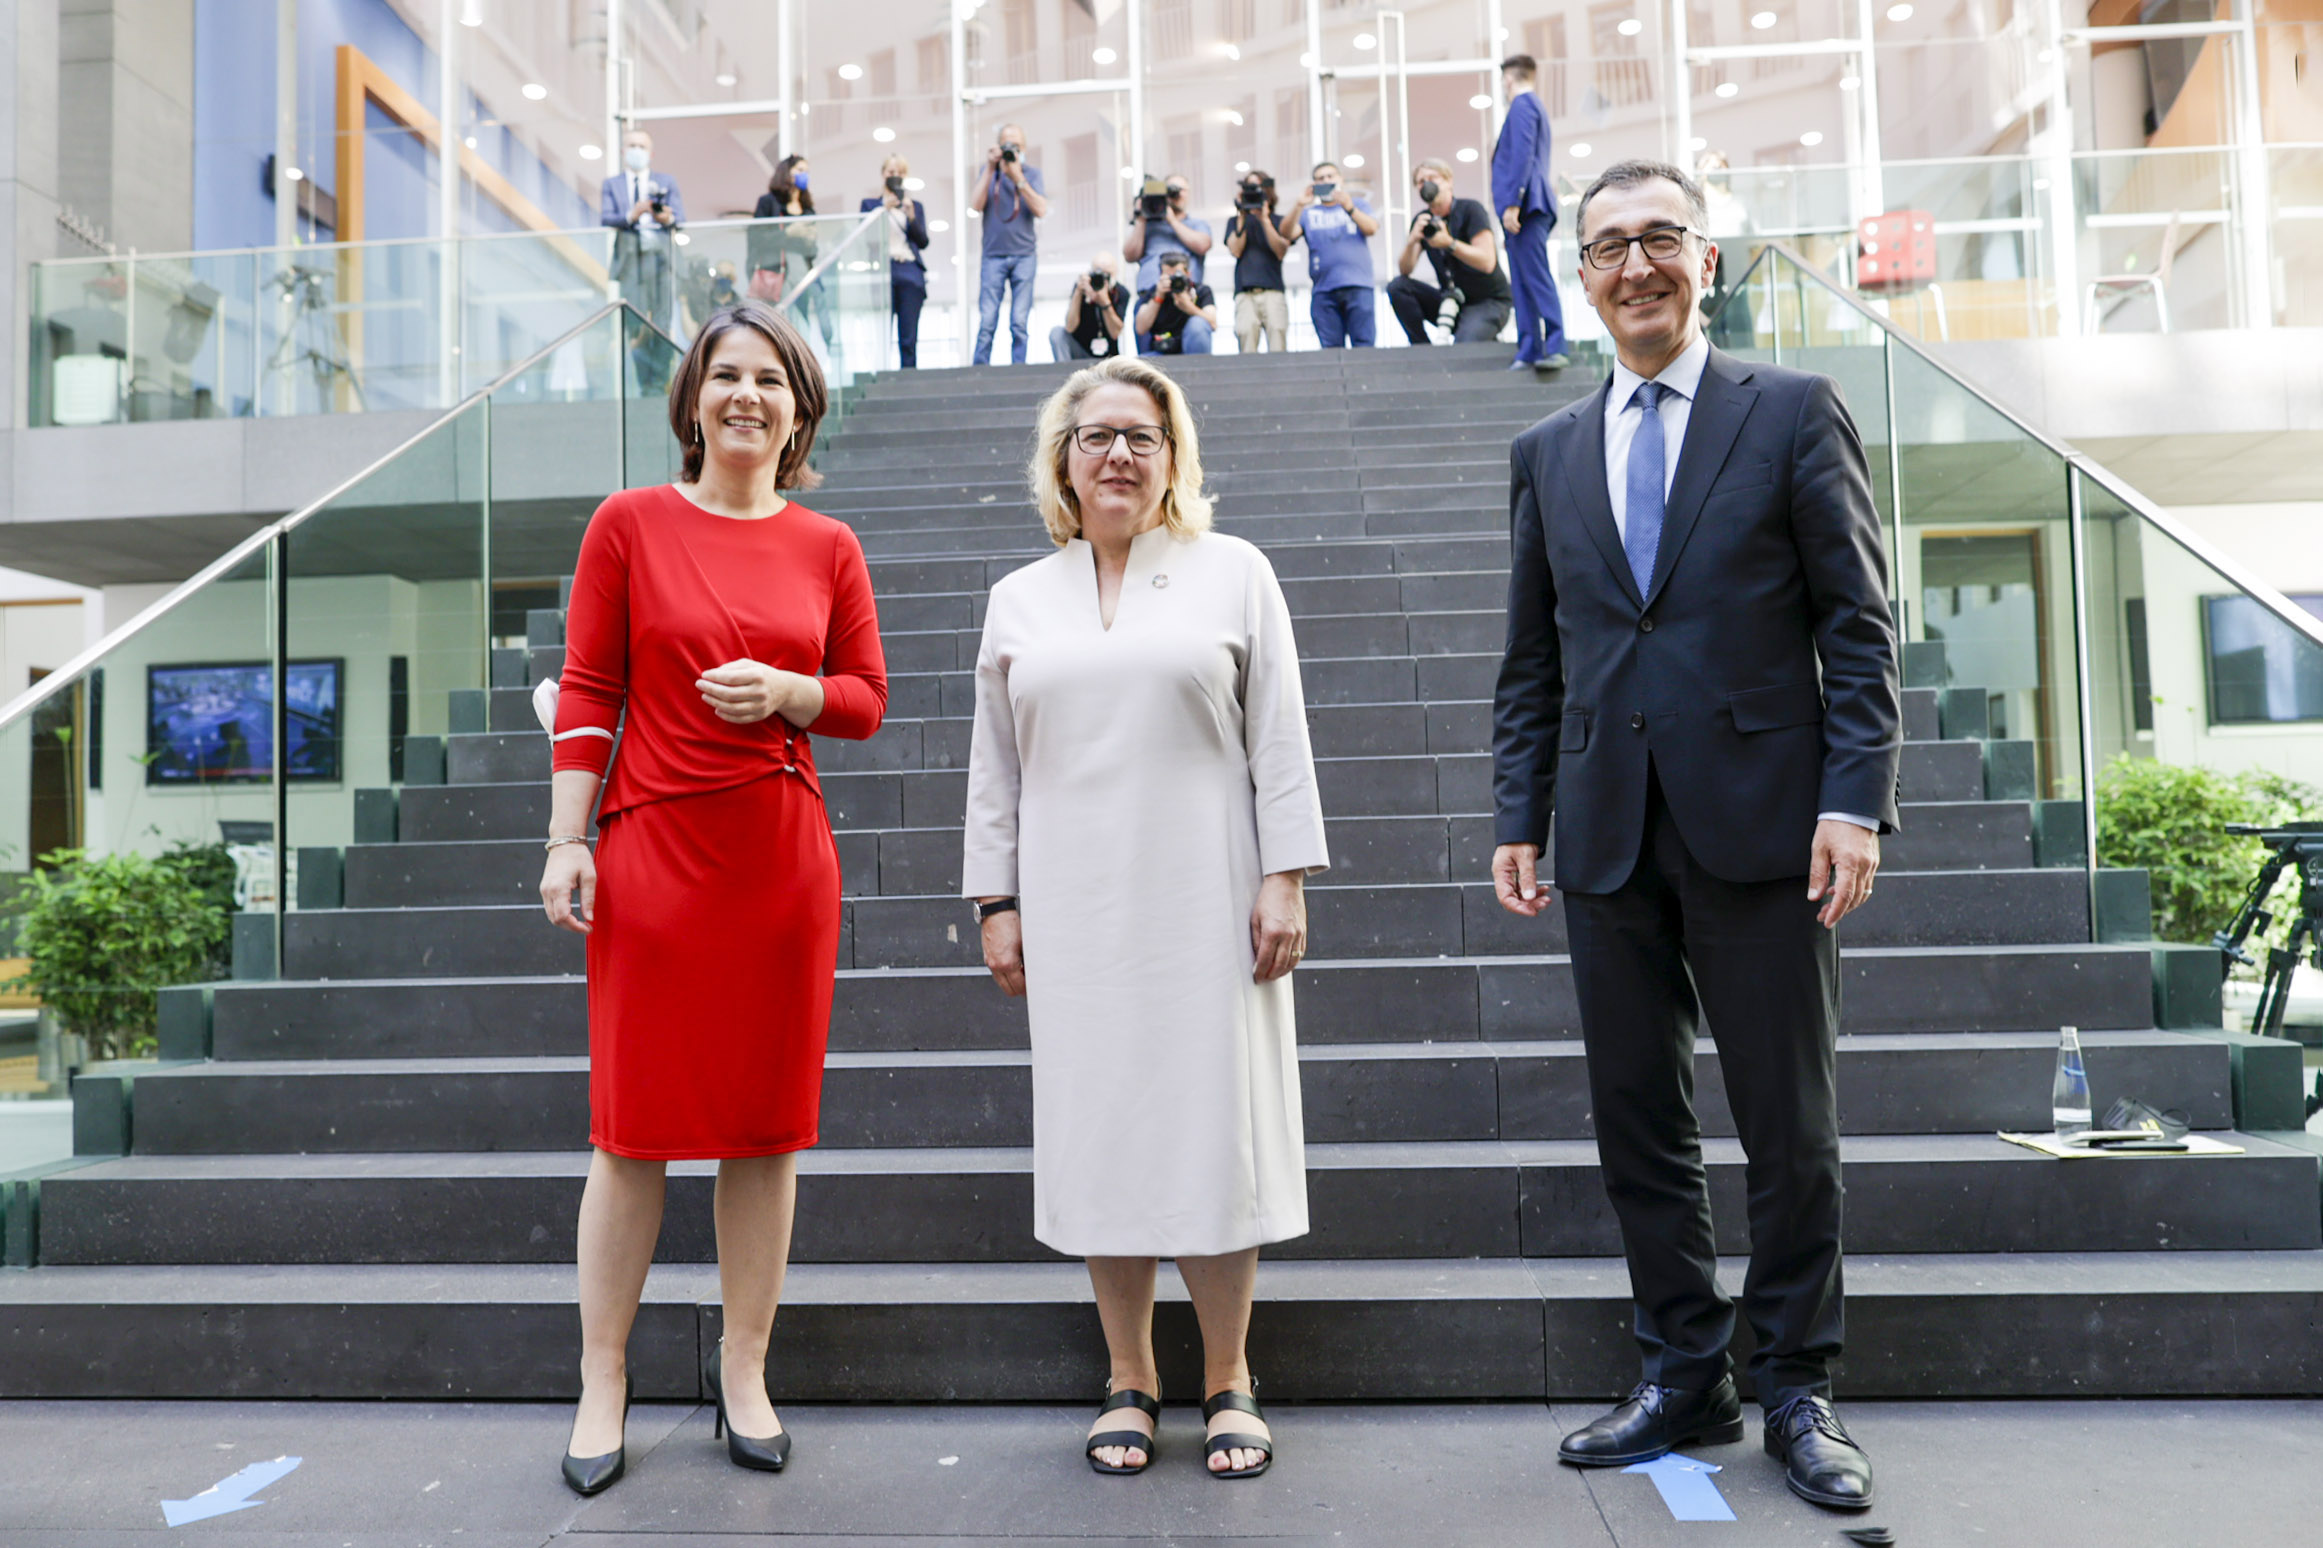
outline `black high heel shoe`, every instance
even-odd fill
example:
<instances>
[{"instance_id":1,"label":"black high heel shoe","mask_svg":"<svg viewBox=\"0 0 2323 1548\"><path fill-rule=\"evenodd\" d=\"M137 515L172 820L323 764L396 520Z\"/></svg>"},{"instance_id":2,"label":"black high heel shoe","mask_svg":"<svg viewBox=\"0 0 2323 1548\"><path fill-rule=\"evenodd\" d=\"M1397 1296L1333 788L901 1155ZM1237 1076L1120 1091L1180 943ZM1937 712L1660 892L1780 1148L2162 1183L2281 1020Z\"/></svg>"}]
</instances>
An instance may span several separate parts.
<instances>
[{"instance_id":1,"label":"black high heel shoe","mask_svg":"<svg viewBox=\"0 0 2323 1548\"><path fill-rule=\"evenodd\" d=\"M625 1434L624 1443L611 1452L593 1457L577 1457L568 1452L562 1460L562 1476L567 1485L582 1497L597 1495L625 1475ZM623 1427L625 1431L627 1414L633 1399L633 1381L625 1374L624 1384Z\"/></svg>"},{"instance_id":2,"label":"black high heel shoe","mask_svg":"<svg viewBox=\"0 0 2323 1548\"><path fill-rule=\"evenodd\" d=\"M729 1459L735 1466L778 1473L785 1467L791 1447L791 1437L787 1429L766 1440L743 1436L728 1425L721 1380L722 1341L704 1356L703 1377L712 1394L716 1410L713 1437L726 1439Z\"/></svg>"}]
</instances>

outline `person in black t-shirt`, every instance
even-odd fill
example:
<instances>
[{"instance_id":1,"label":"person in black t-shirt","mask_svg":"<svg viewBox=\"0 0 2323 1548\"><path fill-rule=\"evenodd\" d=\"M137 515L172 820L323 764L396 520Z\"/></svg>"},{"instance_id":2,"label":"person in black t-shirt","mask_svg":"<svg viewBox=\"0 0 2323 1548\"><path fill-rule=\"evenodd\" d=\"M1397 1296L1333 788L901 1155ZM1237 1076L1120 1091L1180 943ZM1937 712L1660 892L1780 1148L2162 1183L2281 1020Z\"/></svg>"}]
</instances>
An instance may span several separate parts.
<instances>
[{"instance_id":1,"label":"person in black t-shirt","mask_svg":"<svg viewBox=\"0 0 2323 1548\"><path fill-rule=\"evenodd\" d=\"M1488 210L1478 201L1453 197L1453 172L1447 163L1433 159L1420 162L1413 170L1419 208L1398 259L1399 275L1385 287L1390 304L1412 345L1430 344L1425 324L1432 319L1451 331L1455 344L1495 339L1514 312L1508 276L1501 270L1498 235ZM1434 284L1414 276L1423 255L1428 262Z\"/></svg>"},{"instance_id":2,"label":"person in black t-shirt","mask_svg":"<svg viewBox=\"0 0 2323 1548\"><path fill-rule=\"evenodd\" d=\"M1096 254L1088 271L1078 276L1066 302L1065 325L1051 329L1050 341L1053 361L1108 358L1121 352L1121 334L1131 306L1131 293L1117 279L1119 259L1109 251Z\"/></svg>"},{"instance_id":3,"label":"person in black t-shirt","mask_svg":"<svg viewBox=\"0 0 2323 1548\"><path fill-rule=\"evenodd\" d=\"M1210 354L1217 317L1212 288L1193 281L1189 257L1182 253L1166 253L1161 257L1156 288L1140 293L1135 322L1141 354Z\"/></svg>"},{"instance_id":4,"label":"person in black t-shirt","mask_svg":"<svg viewBox=\"0 0 2323 1548\"><path fill-rule=\"evenodd\" d=\"M1279 354L1287 348L1288 308L1281 263L1290 243L1280 234L1275 183L1270 174L1255 170L1243 176L1238 190L1237 211L1227 222L1225 242L1235 259L1235 332L1241 353L1259 353L1262 338L1267 348Z\"/></svg>"}]
</instances>

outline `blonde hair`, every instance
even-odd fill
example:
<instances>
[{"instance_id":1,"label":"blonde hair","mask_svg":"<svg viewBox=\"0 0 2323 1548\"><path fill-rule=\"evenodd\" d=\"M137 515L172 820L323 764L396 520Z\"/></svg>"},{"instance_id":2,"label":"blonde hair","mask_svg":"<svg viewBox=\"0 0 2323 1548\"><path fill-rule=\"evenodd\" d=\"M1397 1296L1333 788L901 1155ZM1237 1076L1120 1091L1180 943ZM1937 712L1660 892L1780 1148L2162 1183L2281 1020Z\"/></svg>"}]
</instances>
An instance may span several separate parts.
<instances>
[{"instance_id":1,"label":"blonde hair","mask_svg":"<svg viewBox=\"0 0 2323 1548\"><path fill-rule=\"evenodd\" d=\"M890 167L896 168L896 175L908 176L910 172L909 162L905 156L899 153L893 153L883 158L880 167L882 177L886 176Z\"/></svg>"},{"instance_id":2,"label":"blonde hair","mask_svg":"<svg viewBox=\"0 0 2323 1548\"><path fill-rule=\"evenodd\" d=\"M1162 496L1163 524L1181 540L1208 530L1212 522L1212 502L1201 490L1203 478L1195 420L1181 386L1157 368L1139 357L1117 356L1076 372L1044 403L1037 422L1035 450L1028 467L1028 481L1048 534L1060 548L1081 532L1081 518L1068 467L1072 432L1082 403L1094 390L1114 382L1146 390L1159 407L1172 461L1170 478Z\"/></svg>"}]
</instances>

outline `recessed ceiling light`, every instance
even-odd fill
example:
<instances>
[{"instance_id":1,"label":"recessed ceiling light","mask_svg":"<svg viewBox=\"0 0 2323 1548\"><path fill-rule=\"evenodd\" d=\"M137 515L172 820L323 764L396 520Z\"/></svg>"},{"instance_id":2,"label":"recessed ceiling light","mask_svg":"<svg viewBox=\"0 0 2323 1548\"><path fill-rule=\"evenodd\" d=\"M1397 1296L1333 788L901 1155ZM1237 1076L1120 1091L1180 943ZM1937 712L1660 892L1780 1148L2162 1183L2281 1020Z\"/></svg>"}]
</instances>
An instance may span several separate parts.
<instances>
[{"instance_id":1,"label":"recessed ceiling light","mask_svg":"<svg viewBox=\"0 0 2323 1548\"><path fill-rule=\"evenodd\" d=\"M1462 147L1455 153L1455 159L1459 162L1464 164L1476 162L1479 158L1479 153L1475 147Z\"/></svg>"},{"instance_id":2,"label":"recessed ceiling light","mask_svg":"<svg viewBox=\"0 0 2323 1548\"><path fill-rule=\"evenodd\" d=\"M1223 112L1224 120L1231 125L1239 127L1245 123L1244 117L1238 110L1228 109Z\"/></svg>"},{"instance_id":3,"label":"recessed ceiling light","mask_svg":"<svg viewBox=\"0 0 2323 1548\"><path fill-rule=\"evenodd\" d=\"M461 25L469 27L480 27L483 23L482 0L464 0L460 19Z\"/></svg>"},{"instance_id":4,"label":"recessed ceiling light","mask_svg":"<svg viewBox=\"0 0 2323 1548\"><path fill-rule=\"evenodd\" d=\"M1222 42L1216 46L1219 53L1229 60L1240 60L1241 56L1238 46L1231 42Z\"/></svg>"},{"instance_id":5,"label":"recessed ceiling light","mask_svg":"<svg viewBox=\"0 0 2323 1548\"><path fill-rule=\"evenodd\" d=\"M1823 142L1824 136L1820 131L1809 130L1801 134L1798 141L1802 146L1810 148L1818 146Z\"/></svg>"},{"instance_id":6,"label":"recessed ceiling light","mask_svg":"<svg viewBox=\"0 0 2323 1548\"><path fill-rule=\"evenodd\" d=\"M1841 90L1852 91L1859 89L1861 83L1859 77L1853 74L1849 74L1842 77L1838 83Z\"/></svg>"},{"instance_id":7,"label":"recessed ceiling light","mask_svg":"<svg viewBox=\"0 0 2323 1548\"><path fill-rule=\"evenodd\" d=\"M1366 164L1366 159L1361 153L1351 153L1342 158L1342 165L1349 169L1362 169Z\"/></svg>"},{"instance_id":8,"label":"recessed ceiling light","mask_svg":"<svg viewBox=\"0 0 2323 1548\"><path fill-rule=\"evenodd\" d=\"M593 143L583 143L578 148L577 152L581 159L593 161L601 158L603 153L601 147Z\"/></svg>"},{"instance_id":9,"label":"recessed ceiling light","mask_svg":"<svg viewBox=\"0 0 2323 1548\"><path fill-rule=\"evenodd\" d=\"M1698 152L1707 148L1708 142L1706 138L1701 136L1693 136L1688 141L1688 151Z\"/></svg>"},{"instance_id":10,"label":"recessed ceiling light","mask_svg":"<svg viewBox=\"0 0 2323 1548\"><path fill-rule=\"evenodd\" d=\"M1125 180L1135 180L1139 178L1140 174L1139 170L1134 167L1124 166L1121 170L1121 177Z\"/></svg>"},{"instance_id":11,"label":"recessed ceiling light","mask_svg":"<svg viewBox=\"0 0 2323 1548\"><path fill-rule=\"evenodd\" d=\"M1316 69L1318 62L1316 54L1312 51L1301 51L1297 61L1300 67L1304 69Z\"/></svg>"},{"instance_id":12,"label":"recessed ceiling light","mask_svg":"<svg viewBox=\"0 0 2323 1548\"><path fill-rule=\"evenodd\" d=\"M464 138L463 144L469 149L476 149L478 146L478 138L474 135L469 135Z\"/></svg>"},{"instance_id":13,"label":"recessed ceiling light","mask_svg":"<svg viewBox=\"0 0 2323 1548\"><path fill-rule=\"evenodd\" d=\"M715 78L715 83L721 87L734 87L739 79L733 71L725 71L718 74Z\"/></svg>"},{"instance_id":14,"label":"recessed ceiling light","mask_svg":"<svg viewBox=\"0 0 2323 1548\"><path fill-rule=\"evenodd\" d=\"M1238 161L1235 165L1234 170L1239 175L1248 173L1251 169L1251 164L1247 161Z\"/></svg>"},{"instance_id":15,"label":"recessed ceiling light","mask_svg":"<svg viewBox=\"0 0 2323 1548\"><path fill-rule=\"evenodd\" d=\"M1907 0L1903 2L1891 5L1885 13L1889 21L1899 23L1908 21L1914 13L1914 8Z\"/></svg>"},{"instance_id":16,"label":"recessed ceiling light","mask_svg":"<svg viewBox=\"0 0 2323 1548\"><path fill-rule=\"evenodd\" d=\"M1639 35L1643 29L1643 22L1636 18L1629 18L1621 21L1617 26L1617 33L1622 36L1631 37Z\"/></svg>"},{"instance_id":17,"label":"recessed ceiling light","mask_svg":"<svg viewBox=\"0 0 2323 1548\"><path fill-rule=\"evenodd\" d=\"M1593 153L1593 146L1588 142L1579 142L1571 144L1568 148L1568 154L1575 159L1588 159Z\"/></svg>"},{"instance_id":18,"label":"recessed ceiling light","mask_svg":"<svg viewBox=\"0 0 2323 1548\"><path fill-rule=\"evenodd\" d=\"M284 179L290 182L297 182L303 180L304 176L303 170L295 166L291 166L284 169Z\"/></svg>"},{"instance_id":19,"label":"recessed ceiling light","mask_svg":"<svg viewBox=\"0 0 2323 1548\"><path fill-rule=\"evenodd\" d=\"M883 126L873 128L872 137L876 142L884 144L893 142L896 137L896 133L892 128Z\"/></svg>"},{"instance_id":20,"label":"recessed ceiling light","mask_svg":"<svg viewBox=\"0 0 2323 1548\"><path fill-rule=\"evenodd\" d=\"M1766 30L1776 26L1778 18L1775 12L1762 10L1753 14L1750 18L1751 27L1758 30Z\"/></svg>"},{"instance_id":21,"label":"recessed ceiling light","mask_svg":"<svg viewBox=\"0 0 2323 1548\"><path fill-rule=\"evenodd\" d=\"M938 234L947 233L950 228L949 222L942 220L934 220L929 222L928 229L933 233Z\"/></svg>"},{"instance_id":22,"label":"recessed ceiling light","mask_svg":"<svg viewBox=\"0 0 2323 1548\"><path fill-rule=\"evenodd\" d=\"M1112 48L1101 46L1092 51L1091 58L1094 63L1101 66L1108 66L1114 63L1118 56Z\"/></svg>"},{"instance_id":23,"label":"recessed ceiling light","mask_svg":"<svg viewBox=\"0 0 2323 1548\"><path fill-rule=\"evenodd\" d=\"M924 179L916 176L907 176L904 180L905 191L914 192L922 191L926 185Z\"/></svg>"},{"instance_id":24,"label":"recessed ceiling light","mask_svg":"<svg viewBox=\"0 0 2323 1548\"><path fill-rule=\"evenodd\" d=\"M1366 51L1375 48L1377 43L1375 36L1369 33L1357 33L1352 41L1353 45L1358 51Z\"/></svg>"},{"instance_id":25,"label":"recessed ceiling light","mask_svg":"<svg viewBox=\"0 0 2323 1548\"><path fill-rule=\"evenodd\" d=\"M1481 111L1490 109L1493 104L1493 99L1489 93L1478 93L1469 98L1469 106L1473 109Z\"/></svg>"},{"instance_id":26,"label":"recessed ceiling light","mask_svg":"<svg viewBox=\"0 0 2323 1548\"><path fill-rule=\"evenodd\" d=\"M1737 83L1730 81L1719 83L1715 90L1715 95L1722 99L1730 99L1736 96L1740 90Z\"/></svg>"},{"instance_id":27,"label":"recessed ceiling light","mask_svg":"<svg viewBox=\"0 0 2323 1548\"><path fill-rule=\"evenodd\" d=\"M836 72L841 79L851 81L861 78L863 70L859 64L847 63L838 67Z\"/></svg>"},{"instance_id":28,"label":"recessed ceiling light","mask_svg":"<svg viewBox=\"0 0 2323 1548\"><path fill-rule=\"evenodd\" d=\"M534 101L544 100L548 94L548 89L545 85L535 82L527 82L521 88L522 94L526 99Z\"/></svg>"}]
</instances>

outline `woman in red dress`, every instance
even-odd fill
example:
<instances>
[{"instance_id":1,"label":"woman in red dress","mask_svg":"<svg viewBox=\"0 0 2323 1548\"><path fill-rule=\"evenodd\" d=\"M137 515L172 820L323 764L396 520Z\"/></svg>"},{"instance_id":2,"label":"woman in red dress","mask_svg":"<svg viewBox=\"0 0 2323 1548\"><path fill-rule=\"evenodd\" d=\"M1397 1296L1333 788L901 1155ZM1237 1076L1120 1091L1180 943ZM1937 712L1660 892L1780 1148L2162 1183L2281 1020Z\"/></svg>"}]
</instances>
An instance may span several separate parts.
<instances>
[{"instance_id":1,"label":"woman in red dress","mask_svg":"<svg viewBox=\"0 0 2323 1548\"><path fill-rule=\"evenodd\" d=\"M715 315L693 344L670 390L671 426L685 448L681 482L611 495L590 521L574 578L554 742L552 811L542 895L551 921L588 937L592 1160L578 1219L583 1392L563 1473L576 1492L593 1495L623 1472L627 1342L660 1229L667 1161L718 1158L715 1215L725 1337L704 1367L735 1464L779 1471L790 1446L765 1390L765 1357L790 1249L797 1151L814 1144L841 915L839 868L807 734L866 739L880 727L888 687L866 562L851 530L782 496L819 481L806 464L828 397L818 365L794 327L760 302L746 302ZM595 857L584 835L603 780Z\"/></svg>"}]
</instances>

